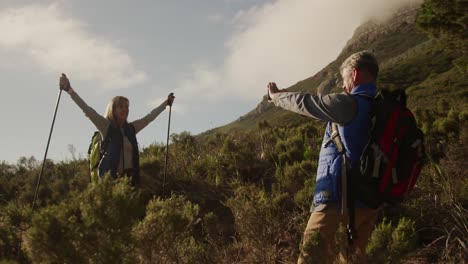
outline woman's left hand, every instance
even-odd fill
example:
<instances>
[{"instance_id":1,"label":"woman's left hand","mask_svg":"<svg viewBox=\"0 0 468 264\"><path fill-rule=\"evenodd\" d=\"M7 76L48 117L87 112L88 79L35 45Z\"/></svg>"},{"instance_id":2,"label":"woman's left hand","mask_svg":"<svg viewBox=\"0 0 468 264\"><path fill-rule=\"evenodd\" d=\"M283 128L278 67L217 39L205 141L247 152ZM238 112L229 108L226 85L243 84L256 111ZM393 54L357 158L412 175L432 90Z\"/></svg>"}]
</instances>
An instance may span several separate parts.
<instances>
[{"instance_id":1,"label":"woman's left hand","mask_svg":"<svg viewBox=\"0 0 468 264\"><path fill-rule=\"evenodd\" d=\"M71 86L69 80L65 74L63 72L59 80L59 86L60 90L63 90L67 92L70 90Z\"/></svg>"}]
</instances>

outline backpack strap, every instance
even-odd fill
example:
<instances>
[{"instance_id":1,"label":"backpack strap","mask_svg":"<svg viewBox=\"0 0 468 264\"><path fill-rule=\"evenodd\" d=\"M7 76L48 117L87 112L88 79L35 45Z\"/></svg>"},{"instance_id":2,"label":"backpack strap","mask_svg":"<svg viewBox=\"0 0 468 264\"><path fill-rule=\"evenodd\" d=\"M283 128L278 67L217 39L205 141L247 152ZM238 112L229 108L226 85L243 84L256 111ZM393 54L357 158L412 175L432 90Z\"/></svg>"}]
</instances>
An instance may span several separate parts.
<instances>
[{"instance_id":1,"label":"backpack strap","mask_svg":"<svg viewBox=\"0 0 468 264\"><path fill-rule=\"evenodd\" d=\"M351 175L348 175L348 166L345 151L344 145L341 138L339 134L338 125L335 123L331 123L331 129L332 133L330 138L334 143L337 148L340 155L342 155L341 180L341 214L343 215L348 214L349 220L347 227L347 235L349 244L352 244L354 239L356 238L355 229L355 202L353 190L354 189L349 187L354 185L351 184L352 179Z\"/></svg>"},{"instance_id":2,"label":"backpack strap","mask_svg":"<svg viewBox=\"0 0 468 264\"><path fill-rule=\"evenodd\" d=\"M110 133L111 135L111 129L112 129L111 125L109 125L107 131L105 138L101 141L100 146L100 159L98 163L93 167L93 170L99 168L104 157L106 155L106 151L109 144L111 140ZM100 137L101 136L100 132L96 131L95 133L98 133Z\"/></svg>"},{"instance_id":3,"label":"backpack strap","mask_svg":"<svg viewBox=\"0 0 468 264\"><path fill-rule=\"evenodd\" d=\"M101 153L104 153L106 150L108 145L111 140L110 134L111 134L112 127L111 123L108 127L107 131L106 136L103 140L101 146Z\"/></svg>"},{"instance_id":4,"label":"backpack strap","mask_svg":"<svg viewBox=\"0 0 468 264\"><path fill-rule=\"evenodd\" d=\"M376 97L365 94L353 94L356 96L360 96L367 99L371 100L375 100L373 99Z\"/></svg>"},{"instance_id":5,"label":"backpack strap","mask_svg":"<svg viewBox=\"0 0 468 264\"><path fill-rule=\"evenodd\" d=\"M341 207L341 211L342 215L346 214L347 212L347 165L345 152L344 145L339 134L338 127L336 123L331 123L331 129L332 133L329 140L332 140L337 148L340 155L342 155L342 160L341 177L342 193Z\"/></svg>"}]
</instances>

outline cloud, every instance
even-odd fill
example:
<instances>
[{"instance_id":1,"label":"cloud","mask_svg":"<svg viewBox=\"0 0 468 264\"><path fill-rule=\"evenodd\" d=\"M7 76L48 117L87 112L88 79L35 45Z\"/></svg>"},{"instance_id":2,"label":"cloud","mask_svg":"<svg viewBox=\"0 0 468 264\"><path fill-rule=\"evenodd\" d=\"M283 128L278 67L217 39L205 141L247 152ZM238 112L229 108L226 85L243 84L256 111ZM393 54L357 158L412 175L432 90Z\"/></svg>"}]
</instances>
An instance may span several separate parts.
<instances>
[{"instance_id":1,"label":"cloud","mask_svg":"<svg viewBox=\"0 0 468 264\"><path fill-rule=\"evenodd\" d=\"M25 60L31 61L40 69L45 72L52 72L57 73L66 72L73 76L73 80L91 81L96 83L96 88L103 90L108 90L124 88L145 81L147 77L146 73L135 68L132 58L123 50L115 45L110 41L97 36L93 36L90 32L86 31L86 25L82 22L67 15L56 5L52 4L47 6L31 5L0 10L0 31L3 35L0 39L0 52L20 56Z\"/></svg>"},{"instance_id":2,"label":"cloud","mask_svg":"<svg viewBox=\"0 0 468 264\"><path fill-rule=\"evenodd\" d=\"M208 98L216 99L221 96L232 95L248 101L257 101L265 94L266 84L270 81L276 81L281 87L287 87L314 74L335 59L357 26L371 18L386 18L399 7L405 4L422 2L418 0L396 0L392 1L360 0L351 1L345 0L316 1L308 0L277 0L261 6L255 6L247 10L241 10L233 18L234 32L229 40L225 44L227 52L222 65L214 65L200 64L194 66L189 78L181 80L178 87L185 93L193 95L202 94Z\"/></svg>"}]
</instances>

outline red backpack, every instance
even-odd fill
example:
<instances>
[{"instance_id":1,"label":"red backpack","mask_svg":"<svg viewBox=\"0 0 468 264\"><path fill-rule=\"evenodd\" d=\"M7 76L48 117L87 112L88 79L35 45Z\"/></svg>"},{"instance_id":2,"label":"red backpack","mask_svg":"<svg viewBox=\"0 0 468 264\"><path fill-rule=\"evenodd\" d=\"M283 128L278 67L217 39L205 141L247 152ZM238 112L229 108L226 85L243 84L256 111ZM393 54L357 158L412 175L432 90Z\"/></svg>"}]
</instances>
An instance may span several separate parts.
<instances>
[{"instance_id":1,"label":"red backpack","mask_svg":"<svg viewBox=\"0 0 468 264\"><path fill-rule=\"evenodd\" d=\"M372 208L376 208L385 203L394 204L401 201L414 187L425 160L424 137L422 131L418 128L413 114L406 106L406 95L403 89L390 92L382 89L374 98L367 98L373 101L372 113L371 118L372 122L369 140L360 159L360 166L355 166L351 172L347 170L344 146L339 135L336 123L332 124L333 140L339 151L343 156L342 183L342 213L348 212L349 220L347 228L348 238L351 244L355 236L355 201L357 200Z\"/></svg>"},{"instance_id":2,"label":"red backpack","mask_svg":"<svg viewBox=\"0 0 468 264\"><path fill-rule=\"evenodd\" d=\"M393 203L401 201L414 187L424 163L425 151L423 133L417 126L413 113L406 106L406 95L404 90L398 90L391 92L382 89L373 100L372 126L370 139L362 154L360 161L360 168L354 179L355 194L357 199L372 207L377 207L383 203Z\"/></svg>"}]
</instances>

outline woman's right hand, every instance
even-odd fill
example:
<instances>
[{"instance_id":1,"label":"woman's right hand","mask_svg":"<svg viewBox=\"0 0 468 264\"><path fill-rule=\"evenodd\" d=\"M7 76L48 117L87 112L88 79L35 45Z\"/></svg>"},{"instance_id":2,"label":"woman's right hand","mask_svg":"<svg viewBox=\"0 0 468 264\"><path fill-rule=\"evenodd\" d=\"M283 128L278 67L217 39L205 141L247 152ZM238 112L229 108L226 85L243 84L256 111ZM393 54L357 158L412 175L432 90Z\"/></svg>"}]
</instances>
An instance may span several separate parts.
<instances>
[{"instance_id":1,"label":"woman's right hand","mask_svg":"<svg viewBox=\"0 0 468 264\"><path fill-rule=\"evenodd\" d=\"M70 90L71 86L69 81L67 77L63 72L62 75L59 80L59 87L61 90L65 90L67 92Z\"/></svg>"},{"instance_id":2,"label":"woman's right hand","mask_svg":"<svg viewBox=\"0 0 468 264\"><path fill-rule=\"evenodd\" d=\"M170 93L168 96L167 101L166 99L166 104L170 106L172 106L172 104L175 98L174 93Z\"/></svg>"}]
</instances>

